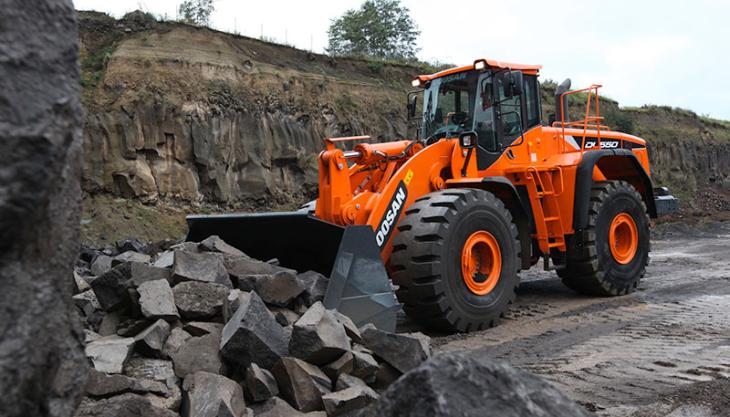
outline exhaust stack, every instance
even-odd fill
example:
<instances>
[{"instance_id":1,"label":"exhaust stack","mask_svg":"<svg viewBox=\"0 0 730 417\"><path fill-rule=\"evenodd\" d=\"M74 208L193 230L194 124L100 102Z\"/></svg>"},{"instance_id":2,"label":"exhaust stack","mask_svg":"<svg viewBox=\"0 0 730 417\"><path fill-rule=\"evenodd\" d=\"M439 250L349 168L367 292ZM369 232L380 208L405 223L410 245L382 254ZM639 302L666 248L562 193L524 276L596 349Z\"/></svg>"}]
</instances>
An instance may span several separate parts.
<instances>
[{"instance_id":1,"label":"exhaust stack","mask_svg":"<svg viewBox=\"0 0 730 417\"><path fill-rule=\"evenodd\" d=\"M566 92L570 90L571 84L571 80L568 78L561 83L556 89L555 94L555 121L569 122L570 121L568 101L568 97L563 97L563 108L565 111L565 115L562 114L560 100L561 102L561 95Z\"/></svg>"}]
</instances>

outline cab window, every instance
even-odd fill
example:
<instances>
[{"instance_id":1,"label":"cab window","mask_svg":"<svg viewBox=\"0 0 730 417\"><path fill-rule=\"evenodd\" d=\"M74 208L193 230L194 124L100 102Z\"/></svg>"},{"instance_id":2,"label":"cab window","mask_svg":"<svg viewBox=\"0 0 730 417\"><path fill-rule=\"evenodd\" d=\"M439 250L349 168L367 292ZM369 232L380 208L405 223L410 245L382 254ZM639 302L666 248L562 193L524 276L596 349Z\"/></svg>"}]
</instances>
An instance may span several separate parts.
<instances>
[{"instance_id":1,"label":"cab window","mask_svg":"<svg viewBox=\"0 0 730 417\"><path fill-rule=\"evenodd\" d=\"M540 113L540 106L539 87L536 76L524 75L524 81L523 94L525 99L526 119L526 126L525 130L540 124L541 120Z\"/></svg>"},{"instance_id":2,"label":"cab window","mask_svg":"<svg viewBox=\"0 0 730 417\"><path fill-rule=\"evenodd\" d=\"M513 139L519 136L522 131L522 115L521 96L514 96L508 99L507 100L506 89L502 82L497 82L497 92L500 104L500 115L501 133L504 140L503 143L510 144L505 140Z\"/></svg>"}]
</instances>

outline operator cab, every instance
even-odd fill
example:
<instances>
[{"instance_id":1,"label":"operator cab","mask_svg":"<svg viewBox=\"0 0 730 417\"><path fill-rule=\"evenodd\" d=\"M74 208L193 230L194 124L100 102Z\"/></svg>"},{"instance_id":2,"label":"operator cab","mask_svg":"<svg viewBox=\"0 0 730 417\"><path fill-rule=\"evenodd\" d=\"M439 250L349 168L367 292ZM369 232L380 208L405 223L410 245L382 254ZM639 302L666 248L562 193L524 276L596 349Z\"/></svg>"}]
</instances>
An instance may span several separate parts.
<instances>
[{"instance_id":1,"label":"operator cab","mask_svg":"<svg viewBox=\"0 0 730 417\"><path fill-rule=\"evenodd\" d=\"M537 76L540 66L526 66L511 64L505 64L488 60L477 60L475 65L450 69L428 76L420 76L414 80L414 84L423 87L423 100L419 137L429 145L443 138L458 137L462 132L474 131L478 135L477 158L478 170L487 169L512 144L527 131L541 124L541 117L539 87ZM416 98L414 94L409 102L409 115L416 116Z\"/></svg>"}]
</instances>

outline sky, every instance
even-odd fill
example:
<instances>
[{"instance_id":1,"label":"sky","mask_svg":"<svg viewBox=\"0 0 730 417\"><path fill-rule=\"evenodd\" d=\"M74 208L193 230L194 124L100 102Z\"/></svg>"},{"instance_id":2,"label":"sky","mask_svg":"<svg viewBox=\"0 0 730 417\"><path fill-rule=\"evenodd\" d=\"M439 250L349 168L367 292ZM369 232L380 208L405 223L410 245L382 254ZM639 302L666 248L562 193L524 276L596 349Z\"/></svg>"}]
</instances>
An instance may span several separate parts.
<instances>
[{"instance_id":1,"label":"sky","mask_svg":"<svg viewBox=\"0 0 730 417\"><path fill-rule=\"evenodd\" d=\"M477 58L485 57L508 62L543 65L541 79L559 81L571 77L573 88L586 87L593 83L604 85L600 93L618 101L623 106L654 104L688 108L699 114L730 120L730 79L724 74L730 63L730 0L555 0L551 1L515 0L510 1L466 0L447 2L440 0L400 0L408 8L421 33L418 43L420 59L460 65L470 64ZM363 0L216 0L211 26L216 29L254 37L263 37L304 49L322 53L327 43L327 30L331 21L350 9L358 8ZM137 9L174 19L179 0L76 0L76 9L104 11L116 17Z\"/></svg>"}]
</instances>

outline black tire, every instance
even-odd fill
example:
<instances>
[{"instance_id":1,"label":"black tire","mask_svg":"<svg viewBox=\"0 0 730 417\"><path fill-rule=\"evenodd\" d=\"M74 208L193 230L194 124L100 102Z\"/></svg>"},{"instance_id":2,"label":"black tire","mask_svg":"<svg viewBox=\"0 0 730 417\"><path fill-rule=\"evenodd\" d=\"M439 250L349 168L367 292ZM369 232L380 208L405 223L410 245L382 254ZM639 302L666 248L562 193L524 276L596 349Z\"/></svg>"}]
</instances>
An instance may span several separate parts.
<instances>
[{"instance_id":1,"label":"black tire","mask_svg":"<svg viewBox=\"0 0 730 417\"><path fill-rule=\"evenodd\" d=\"M624 181L596 182L592 188L589 209L588 226L583 234L586 238L582 248L572 248L567 255L565 269L558 269L557 272L566 286L578 292L589 295L612 296L627 294L635 290L644 274L648 259L650 247L649 221L646 207L641 196L632 185ZM638 246L634 256L628 263L622 264L615 259L609 244L609 231L613 219L622 212L630 215L634 222L638 233Z\"/></svg>"},{"instance_id":2,"label":"black tire","mask_svg":"<svg viewBox=\"0 0 730 417\"><path fill-rule=\"evenodd\" d=\"M515 299L515 289L519 283L520 249L517 229L509 212L497 197L486 191L475 189L454 189L434 192L418 199L406 211L398 226L399 233L394 237L393 251L389 261L389 268L393 282L398 286L397 295L407 314L428 327L446 331L470 332L494 326ZM470 291L462 277L461 266L462 249L468 237L480 230L490 232L500 249L501 271L495 287L485 295L477 295Z\"/></svg>"}]
</instances>

